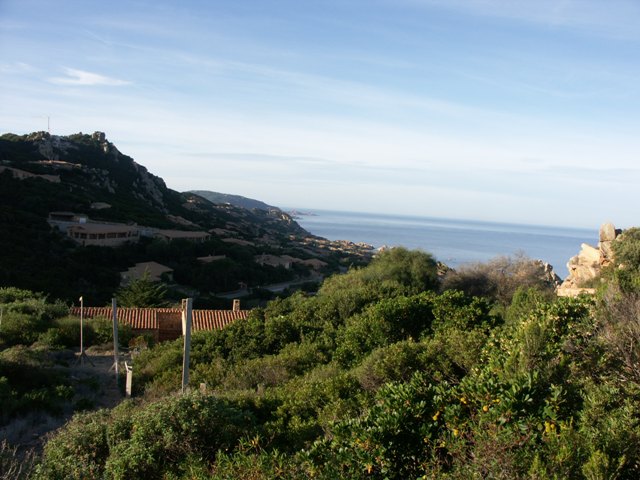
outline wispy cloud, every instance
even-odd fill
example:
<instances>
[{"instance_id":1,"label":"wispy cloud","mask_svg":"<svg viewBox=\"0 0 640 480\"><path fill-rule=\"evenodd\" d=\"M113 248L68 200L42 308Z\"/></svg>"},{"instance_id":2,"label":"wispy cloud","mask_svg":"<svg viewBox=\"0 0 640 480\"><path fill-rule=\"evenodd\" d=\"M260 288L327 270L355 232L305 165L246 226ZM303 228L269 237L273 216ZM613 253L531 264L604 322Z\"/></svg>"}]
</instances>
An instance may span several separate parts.
<instances>
[{"instance_id":1,"label":"wispy cloud","mask_svg":"<svg viewBox=\"0 0 640 480\"><path fill-rule=\"evenodd\" d=\"M60 85L83 86L121 86L130 84L130 82L110 77L95 73L77 69L69 68L65 68L64 71L66 76L62 77L53 77L49 79L49 82Z\"/></svg>"},{"instance_id":2,"label":"wispy cloud","mask_svg":"<svg viewBox=\"0 0 640 480\"><path fill-rule=\"evenodd\" d=\"M28 73L36 70L32 65L22 62L15 62L11 63L4 63L0 64L0 73L7 74L7 75Z\"/></svg>"},{"instance_id":3,"label":"wispy cloud","mask_svg":"<svg viewBox=\"0 0 640 480\"><path fill-rule=\"evenodd\" d=\"M598 0L538 0L534 2L527 0L404 0L405 4L416 6L434 7L443 8L472 15L507 19L553 27L571 28L581 30L588 30L593 33L614 37L627 37L638 38L637 29L637 21L640 14L640 5L632 0L611 0L605 3Z\"/></svg>"},{"instance_id":4,"label":"wispy cloud","mask_svg":"<svg viewBox=\"0 0 640 480\"><path fill-rule=\"evenodd\" d=\"M335 162L321 158L300 156L281 155L250 153L215 153L200 152L188 154L189 156L228 160L252 163L279 162L289 164L296 164L304 166L313 166L334 165Z\"/></svg>"}]
</instances>

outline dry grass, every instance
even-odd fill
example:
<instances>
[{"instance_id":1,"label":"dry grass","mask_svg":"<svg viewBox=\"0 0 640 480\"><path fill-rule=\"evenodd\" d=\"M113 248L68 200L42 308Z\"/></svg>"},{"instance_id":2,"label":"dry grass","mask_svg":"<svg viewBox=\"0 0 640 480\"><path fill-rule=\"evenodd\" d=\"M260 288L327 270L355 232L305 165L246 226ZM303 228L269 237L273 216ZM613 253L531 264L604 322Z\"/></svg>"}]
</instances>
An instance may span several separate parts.
<instances>
[{"instance_id":1,"label":"dry grass","mask_svg":"<svg viewBox=\"0 0 640 480\"><path fill-rule=\"evenodd\" d=\"M616 288L611 287L603 296L601 307L601 325L599 333L600 337L605 344L614 354L621 364L622 368L619 374L622 378L640 384L640 294L631 293L624 294Z\"/></svg>"},{"instance_id":2,"label":"dry grass","mask_svg":"<svg viewBox=\"0 0 640 480\"><path fill-rule=\"evenodd\" d=\"M9 444L5 439L0 442L0 480L15 480L28 479L33 471L36 461L36 456L33 449L24 450L20 450L16 447Z\"/></svg>"}]
</instances>

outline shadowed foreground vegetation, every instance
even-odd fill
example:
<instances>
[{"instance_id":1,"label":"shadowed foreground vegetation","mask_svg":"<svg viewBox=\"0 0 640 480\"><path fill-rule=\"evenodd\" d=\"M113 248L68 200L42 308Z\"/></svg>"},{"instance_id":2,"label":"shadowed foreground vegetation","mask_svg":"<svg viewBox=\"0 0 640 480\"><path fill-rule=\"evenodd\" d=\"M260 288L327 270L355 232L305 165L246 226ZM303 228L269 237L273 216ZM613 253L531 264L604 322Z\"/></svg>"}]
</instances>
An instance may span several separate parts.
<instances>
[{"instance_id":1,"label":"shadowed foreground vegetation","mask_svg":"<svg viewBox=\"0 0 640 480\"><path fill-rule=\"evenodd\" d=\"M142 352L135 360L136 397L114 408L79 414L47 442L33 476L40 479L98 478L235 479L315 478L565 479L634 479L640 477L640 280L640 237L632 232L619 244L619 263L605 273L596 298L555 299L544 284L518 277L521 286L513 288L513 276L490 288L478 287L481 297L443 288L436 275L437 266L429 255L396 248L377 257L369 266L327 279L316 296L300 294L274 301L224 330L194 334L191 358L191 384L207 383L207 391L179 395L182 341L160 344ZM469 285L468 279L456 277L457 284Z\"/></svg>"}]
</instances>

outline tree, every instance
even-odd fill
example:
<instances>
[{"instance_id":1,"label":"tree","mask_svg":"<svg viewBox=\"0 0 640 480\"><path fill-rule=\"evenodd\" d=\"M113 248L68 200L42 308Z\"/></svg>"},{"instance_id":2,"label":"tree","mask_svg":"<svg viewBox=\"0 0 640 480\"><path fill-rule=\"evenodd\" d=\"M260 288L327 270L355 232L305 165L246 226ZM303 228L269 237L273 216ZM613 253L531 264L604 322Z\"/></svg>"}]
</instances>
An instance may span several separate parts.
<instances>
[{"instance_id":1,"label":"tree","mask_svg":"<svg viewBox=\"0 0 640 480\"><path fill-rule=\"evenodd\" d=\"M127 285L120 288L116 293L116 298L119 306L126 307L161 307L167 305L166 297L167 291L166 287L162 283L150 281L148 272L145 272L141 278L133 280Z\"/></svg>"}]
</instances>

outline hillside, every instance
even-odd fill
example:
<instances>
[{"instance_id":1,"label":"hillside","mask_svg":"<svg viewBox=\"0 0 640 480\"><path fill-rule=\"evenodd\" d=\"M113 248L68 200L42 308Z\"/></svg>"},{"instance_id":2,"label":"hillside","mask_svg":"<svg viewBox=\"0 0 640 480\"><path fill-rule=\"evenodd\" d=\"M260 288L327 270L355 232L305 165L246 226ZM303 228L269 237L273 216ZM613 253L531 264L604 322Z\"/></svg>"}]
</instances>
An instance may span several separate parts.
<instances>
[{"instance_id":1,"label":"hillside","mask_svg":"<svg viewBox=\"0 0 640 480\"><path fill-rule=\"evenodd\" d=\"M279 282L317 281L323 275L340 269L342 265L366 262L369 254L365 249L323 240L306 232L287 214L278 210L247 209L229 204L216 204L191 192L182 193L169 189L163 180L123 153L100 132L59 136L38 132L27 135L4 134L0 139L0 230L4 232L0 240L0 286L14 286L43 292L69 301L83 294L96 305L108 301L120 284L120 273L140 262L157 262L173 270L172 295L176 299L187 294L215 303L216 293L245 289L253 290ZM136 240L114 247L97 246L88 233L84 248L69 238L66 225L51 228L51 212L57 212L87 224L83 229L130 229ZM176 232L192 232L191 236L199 235L202 241L194 242L177 238L191 235ZM115 236L118 232L99 234Z\"/></svg>"},{"instance_id":2,"label":"hillside","mask_svg":"<svg viewBox=\"0 0 640 480\"><path fill-rule=\"evenodd\" d=\"M215 204L228 204L247 209L251 209L270 210L276 208L261 201L241 196L216 192L201 190L193 190L187 193L192 193L200 196L210 201Z\"/></svg>"},{"instance_id":3,"label":"hillside","mask_svg":"<svg viewBox=\"0 0 640 480\"><path fill-rule=\"evenodd\" d=\"M600 273L596 297L559 298L532 273L514 278L505 275L495 289L474 297L439 283L436 262L426 253L397 248L380 253L368 266L328 278L315 296L297 294L277 300L220 330L194 333L191 344L190 391L180 394L183 339L154 345L134 356L134 399L112 408L78 414L46 440L32 479L96 478L257 479L477 479L637 479L640 474L640 358L637 347L640 336L640 229L630 229L614 242L615 261ZM0 289L0 305L12 316L14 337L5 336L6 350L0 352L0 371L10 418L26 408L53 408L74 394L75 383L46 376L48 366L34 357L34 346L60 338L69 319L53 319L59 330L48 328L41 311L55 317L56 305L42 305L27 292ZM35 383L16 371L38 372L48 391L59 394L48 403L39 404ZM460 284L478 292L485 281L469 270ZM31 306L31 324L41 329L20 329L26 306ZM22 460L9 452L7 465L18 465ZM77 402L86 409L91 397ZM28 348L35 335L40 341ZM25 471L33 466L22 461Z\"/></svg>"}]
</instances>

